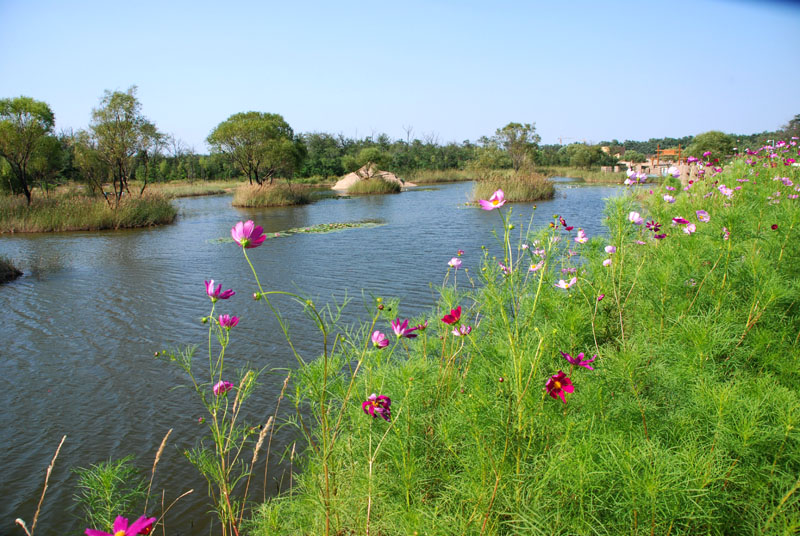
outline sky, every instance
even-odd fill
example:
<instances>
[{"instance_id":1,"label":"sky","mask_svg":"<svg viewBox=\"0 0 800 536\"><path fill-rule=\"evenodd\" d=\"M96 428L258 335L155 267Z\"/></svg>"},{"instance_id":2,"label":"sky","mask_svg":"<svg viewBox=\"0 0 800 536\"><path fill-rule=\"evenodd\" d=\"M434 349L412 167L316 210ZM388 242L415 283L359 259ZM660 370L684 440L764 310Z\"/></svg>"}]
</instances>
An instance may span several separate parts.
<instances>
[{"instance_id":1,"label":"sky","mask_svg":"<svg viewBox=\"0 0 800 536\"><path fill-rule=\"evenodd\" d=\"M394 138L434 139L441 143L478 139L511 122L534 123L543 143L682 137L712 130L743 134L775 130L800 113L800 4L795 2L728 0L522 2L518 1L426 1L382 2L232 1L225 2L140 0L136 2L0 0L0 98L27 96L49 103L56 116L56 130L86 128L105 90L122 90L136 84L143 113L163 132L177 136L197 152L208 152L205 139L214 127L236 112L255 111L281 114L296 132L328 132L357 138L385 133Z\"/></svg>"}]
</instances>

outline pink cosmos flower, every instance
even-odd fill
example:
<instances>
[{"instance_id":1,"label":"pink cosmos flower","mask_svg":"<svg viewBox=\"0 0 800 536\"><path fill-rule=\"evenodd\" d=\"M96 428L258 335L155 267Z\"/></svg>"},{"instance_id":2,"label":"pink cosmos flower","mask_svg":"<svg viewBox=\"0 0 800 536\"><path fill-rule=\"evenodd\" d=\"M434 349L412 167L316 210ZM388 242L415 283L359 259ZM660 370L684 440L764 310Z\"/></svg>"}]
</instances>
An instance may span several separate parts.
<instances>
[{"instance_id":1,"label":"pink cosmos flower","mask_svg":"<svg viewBox=\"0 0 800 536\"><path fill-rule=\"evenodd\" d=\"M602 262L603 266L607 267L611 265L613 261L609 258L607 259L606 259Z\"/></svg>"},{"instance_id":2,"label":"pink cosmos flower","mask_svg":"<svg viewBox=\"0 0 800 536\"><path fill-rule=\"evenodd\" d=\"M629 221L632 223L636 225L640 225L645 222L638 212L632 211L631 211L628 216Z\"/></svg>"},{"instance_id":3,"label":"pink cosmos flower","mask_svg":"<svg viewBox=\"0 0 800 536\"><path fill-rule=\"evenodd\" d=\"M428 326L428 321L426 320L425 322L418 325L413 328L414 330L421 331L425 331Z\"/></svg>"},{"instance_id":4,"label":"pink cosmos flower","mask_svg":"<svg viewBox=\"0 0 800 536\"><path fill-rule=\"evenodd\" d=\"M609 245L604 247L604 249L606 253L611 254L615 253L617 250L617 248L616 247L612 245Z\"/></svg>"},{"instance_id":5,"label":"pink cosmos flower","mask_svg":"<svg viewBox=\"0 0 800 536\"><path fill-rule=\"evenodd\" d=\"M371 339L374 346L378 348L383 348L389 345L389 340L384 334L377 330L373 332Z\"/></svg>"},{"instance_id":6,"label":"pink cosmos flower","mask_svg":"<svg viewBox=\"0 0 800 536\"><path fill-rule=\"evenodd\" d=\"M399 318L390 322L390 323L395 334L398 337L414 338L417 337L417 334L412 332L417 328L408 328L408 319L404 320L401 324Z\"/></svg>"},{"instance_id":7,"label":"pink cosmos flower","mask_svg":"<svg viewBox=\"0 0 800 536\"><path fill-rule=\"evenodd\" d=\"M480 200L479 202L482 209L487 210L492 210L501 206L505 204L506 201L504 197L504 193L501 188L493 193L489 200Z\"/></svg>"},{"instance_id":8,"label":"pink cosmos flower","mask_svg":"<svg viewBox=\"0 0 800 536\"><path fill-rule=\"evenodd\" d=\"M529 272L535 272L539 270L543 267L544 262L543 260L538 263L534 264L531 264L530 269L529 267Z\"/></svg>"},{"instance_id":9,"label":"pink cosmos flower","mask_svg":"<svg viewBox=\"0 0 800 536\"><path fill-rule=\"evenodd\" d=\"M665 194L663 197L664 201L665 201L669 203L673 203L675 202L675 198L672 196L668 194Z\"/></svg>"},{"instance_id":10,"label":"pink cosmos flower","mask_svg":"<svg viewBox=\"0 0 800 536\"><path fill-rule=\"evenodd\" d=\"M389 397L382 395L379 396L373 393L362 404L362 409L366 415L367 414L374 418L379 416L388 422L391 418L391 412L390 408L391 404L391 400Z\"/></svg>"},{"instance_id":11,"label":"pink cosmos flower","mask_svg":"<svg viewBox=\"0 0 800 536\"><path fill-rule=\"evenodd\" d=\"M233 387L232 383L225 381L220 381L213 386L212 391L216 396L220 396L230 391Z\"/></svg>"},{"instance_id":12,"label":"pink cosmos flower","mask_svg":"<svg viewBox=\"0 0 800 536\"><path fill-rule=\"evenodd\" d=\"M711 151L708 151L704 152L702 156L705 157L707 157L711 155L712 154Z\"/></svg>"},{"instance_id":13,"label":"pink cosmos flower","mask_svg":"<svg viewBox=\"0 0 800 536\"><path fill-rule=\"evenodd\" d=\"M464 255L464 250L460 249L457 251L457 255L460 256Z\"/></svg>"},{"instance_id":14,"label":"pink cosmos flower","mask_svg":"<svg viewBox=\"0 0 800 536\"><path fill-rule=\"evenodd\" d=\"M448 265L456 269L457 270L462 264L462 263L461 259L457 257L453 257L448 263Z\"/></svg>"},{"instance_id":15,"label":"pink cosmos flower","mask_svg":"<svg viewBox=\"0 0 800 536\"><path fill-rule=\"evenodd\" d=\"M153 525L156 521L155 517L149 518L142 516L132 524L129 525L128 519L118 515L113 524L112 533L108 533L103 531L88 528L84 531L86 536L132 536L149 534Z\"/></svg>"},{"instance_id":16,"label":"pink cosmos flower","mask_svg":"<svg viewBox=\"0 0 800 536\"><path fill-rule=\"evenodd\" d=\"M555 286L562 289L568 289L572 286L577 283L577 277L573 277L567 282L562 279L558 281L559 282L554 285Z\"/></svg>"},{"instance_id":17,"label":"pink cosmos flower","mask_svg":"<svg viewBox=\"0 0 800 536\"><path fill-rule=\"evenodd\" d=\"M566 405L565 393L570 393L574 392L574 388L569 377L567 377L565 373L559 370L558 373L550 377L546 383L545 388L547 392L551 397L556 398L560 397Z\"/></svg>"},{"instance_id":18,"label":"pink cosmos flower","mask_svg":"<svg viewBox=\"0 0 800 536\"><path fill-rule=\"evenodd\" d=\"M696 215L699 221L704 222L709 222L710 220L710 216L707 211L701 210L696 210Z\"/></svg>"},{"instance_id":19,"label":"pink cosmos flower","mask_svg":"<svg viewBox=\"0 0 800 536\"><path fill-rule=\"evenodd\" d=\"M588 238L584 231L580 228L577 233L577 235L574 240L579 243L583 244L587 242Z\"/></svg>"},{"instance_id":20,"label":"pink cosmos flower","mask_svg":"<svg viewBox=\"0 0 800 536\"><path fill-rule=\"evenodd\" d=\"M570 364L580 366L588 369L589 370L595 370L590 365L597 357L597 355L593 355L591 359L584 360L584 352L579 353L576 357L572 357L569 353L560 352L562 355Z\"/></svg>"},{"instance_id":21,"label":"pink cosmos flower","mask_svg":"<svg viewBox=\"0 0 800 536\"><path fill-rule=\"evenodd\" d=\"M221 291L221 284L214 288L215 281L213 279L209 281L205 281L207 295L211 298L212 303L217 301L219 299L227 299L233 296L236 293L231 289Z\"/></svg>"},{"instance_id":22,"label":"pink cosmos flower","mask_svg":"<svg viewBox=\"0 0 800 536\"><path fill-rule=\"evenodd\" d=\"M687 219L680 217L675 217L671 220L673 221L673 226L678 225L685 225L690 223Z\"/></svg>"},{"instance_id":23,"label":"pink cosmos flower","mask_svg":"<svg viewBox=\"0 0 800 536\"><path fill-rule=\"evenodd\" d=\"M461 306L459 306L455 309L452 309L449 314L446 314L441 320L448 325L452 325L456 323L460 320L461 312Z\"/></svg>"},{"instance_id":24,"label":"pink cosmos flower","mask_svg":"<svg viewBox=\"0 0 800 536\"><path fill-rule=\"evenodd\" d=\"M499 267L500 267L503 274L504 275L509 275L513 272L512 271L511 267L506 266L502 263L498 262Z\"/></svg>"},{"instance_id":25,"label":"pink cosmos flower","mask_svg":"<svg viewBox=\"0 0 800 536\"><path fill-rule=\"evenodd\" d=\"M256 226L252 220L248 220L247 222L238 222L231 230L232 239L243 248L254 248L260 246L267 237L263 234L263 228L260 226Z\"/></svg>"},{"instance_id":26,"label":"pink cosmos flower","mask_svg":"<svg viewBox=\"0 0 800 536\"><path fill-rule=\"evenodd\" d=\"M676 167L672 166L667 169L667 173L671 175L675 178L679 178L681 174L680 170Z\"/></svg>"},{"instance_id":27,"label":"pink cosmos flower","mask_svg":"<svg viewBox=\"0 0 800 536\"><path fill-rule=\"evenodd\" d=\"M458 328L454 328L452 331L453 335L458 337L467 335L472 331L472 327L467 325L463 325Z\"/></svg>"},{"instance_id":28,"label":"pink cosmos flower","mask_svg":"<svg viewBox=\"0 0 800 536\"><path fill-rule=\"evenodd\" d=\"M239 321L238 317L225 314L219 316L219 325L229 330L237 325Z\"/></svg>"},{"instance_id":29,"label":"pink cosmos flower","mask_svg":"<svg viewBox=\"0 0 800 536\"><path fill-rule=\"evenodd\" d=\"M600 294L599 296L598 294L597 300L598 302L602 301L605 296L605 294Z\"/></svg>"},{"instance_id":30,"label":"pink cosmos flower","mask_svg":"<svg viewBox=\"0 0 800 536\"><path fill-rule=\"evenodd\" d=\"M687 163L693 163L698 161L698 158L691 156L687 158Z\"/></svg>"},{"instance_id":31,"label":"pink cosmos flower","mask_svg":"<svg viewBox=\"0 0 800 536\"><path fill-rule=\"evenodd\" d=\"M683 232L688 235L689 235L693 234L696 230L696 228L695 224L691 223L690 223L683 228Z\"/></svg>"},{"instance_id":32,"label":"pink cosmos flower","mask_svg":"<svg viewBox=\"0 0 800 536\"><path fill-rule=\"evenodd\" d=\"M675 187L669 186L665 186L666 189L670 191L675 191L676 189Z\"/></svg>"}]
</instances>

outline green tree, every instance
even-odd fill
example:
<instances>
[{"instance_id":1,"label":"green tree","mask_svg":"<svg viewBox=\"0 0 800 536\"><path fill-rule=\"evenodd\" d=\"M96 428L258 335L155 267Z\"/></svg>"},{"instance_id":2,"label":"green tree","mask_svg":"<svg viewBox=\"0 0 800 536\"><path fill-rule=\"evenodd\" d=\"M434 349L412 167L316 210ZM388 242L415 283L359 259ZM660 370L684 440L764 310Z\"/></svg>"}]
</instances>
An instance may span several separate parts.
<instances>
[{"instance_id":1,"label":"green tree","mask_svg":"<svg viewBox=\"0 0 800 536\"><path fill-rule=\"evenodd\" d=\"M14 99L0 99L0 156L4 157L10 166L14 180L11 185L12 193L24 193L29 205L31 201L30 172L29 168L31 160L42 145L48 143L44 140L52 135L55 121L53 112L46 103L22 96Z\"/></svg>"},{"instance_id":2,"label":"green tree","mask_svg":"<svg viewBox=\"0 0 800 536\"><path fill-rule=\"evenodd\" d=\"M800 114L797 114L785 125L782 128L781 133L784 138L788 140L792 137L800 137Z\"/></svg>"},{"instance_id":3,"label":"green tree","mask_svg":"<svg viewBox=\"0 0 800 536\"><path fill-rule=\"evenodd\" d=\"M642 163L647 160L645 155L637 151L633 150L628 150L623 154L622 159L629 162L636 163Z\"/></svg>"},{"instance_id":4,"label":"green tree","mask_svg":"<svg viewBox=\"0 0 800 536\"><path fill-rule=\"evenodd\" d=\"M514 123L513 122L500 129L496 129L495 138L501 147L506 150L512 162L513 170L518 171L524 164L533 163L538 144L541 140L540 136L536 134L535 123L527 124Z\"/></svg>"},{"instance_id":5,"label":"green tree","mask_svg":"<svg viewBox=\"0 0 800 536\"><path fill-rule=\"evenodd\" d=\"M295 141L293 131L281 115L257 112L246 112L234 114L214 128L207 138L207 142L214 153L226 155L241 172L247 176L251 184L255 182L260 185L267 179L271 185L275 177L282 174L288 179L302 160L303 156L300 145Z\"/></svg>"},{"instance_id":6,"label":"green tree","mask_svg":"<svg viewBox=\"0 0 800 536\"><path fill-rule=\"evenodd\" d=\"M124 192L130 194L128 183L135 174L138 156L148 160L148 154L156 140L160 135L153 124L148 121L141 113L141 104L136 97L136 86L132 86L125 92L117 91L113 92L106 90L99 107L93 110L89 130L94 139L97 156L107 165L112 181L117 204Z\"/></svg>"},{"instance_id":7,"label":"green tree","mask_svg":"<svg viewBox=\"0 0 800 536\"><path fill-rule=\"evenodd\" d=\"M696 136L691 144L686 148L686 154L697 157L701 157L704 152L710 151L714 157L723 157L732 154L735 143L735 139L731 136L719 131L709 131Z\"/></svg>"}]
</instances>

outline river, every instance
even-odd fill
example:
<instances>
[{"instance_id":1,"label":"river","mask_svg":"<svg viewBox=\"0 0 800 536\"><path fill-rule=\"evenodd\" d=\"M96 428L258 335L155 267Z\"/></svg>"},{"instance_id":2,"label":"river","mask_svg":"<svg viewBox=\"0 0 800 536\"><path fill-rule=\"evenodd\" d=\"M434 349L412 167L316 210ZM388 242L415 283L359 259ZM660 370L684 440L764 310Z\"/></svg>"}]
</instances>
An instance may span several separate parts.
<instances>
[{"instance_id":1,"label":"river","mask_svg":"<svg viewBox=\"0 0 800 536\"><path fill-rule=\"evenodd\" d=\"M239 248L227 239L234 222L252 219L269 233L323 223L380 219L386 225L322 234L298 234L270 239L250 253L265 289L298 291L322 304L350 296L346 319L363 318L362 291L378 296L399 297L402 317L426 312L435 302L449 259L464 249L463 267L476 274L480 266L482 244L496 249L492 229L502 233L499 215L467 205L473 183L454 183L406 191L398 195L322 199L308 206L265 209L233 209L229 195L175 200L180 216L174 225L137 230L13 235L0 235L0 252L25 272L22 278L0 287L3 374L0 378L0 535L23 533L12 522L19 516L31 524L48 464L62 435L68 436L53 472L36 534L83 533L73 501L76 477L69 469L134 454L137 466L148 476L158 446L167 429L174 429L157 471L154 487L157 503L164 488L167 502L192 487L196 492L178 502L167 516L167 534L207 534L211 526L206 485L183 456L205 429L197 421L203 410L188 389L173 389L186 381L178 367L154 358L154 351L189 344L203 345L208 329L198 321L211 307L202 281L213 278L237 293L232 299L218 303L217 311L241 316L226 355L226 367L254 366L280 370L264 376L248 407L253 423L264 422L272 413L287 369L296 365L276 324L262 303L253 301L254 282ZM559 180L555 199L537 203L533 227L546 226L556 213L591 236L602 233L603 199L618 194L619 187ZM298 307L281 303L300 351L309 358L319 350L316 338ZM280 477L280 457L296 438L288 427L275 434L269 471ZM514 204L514 222L526 225L533 212L533 204ZM263 465L252 497L274 494L278 485L271 481L263 491Z\"/></svg>"}]
</instances>

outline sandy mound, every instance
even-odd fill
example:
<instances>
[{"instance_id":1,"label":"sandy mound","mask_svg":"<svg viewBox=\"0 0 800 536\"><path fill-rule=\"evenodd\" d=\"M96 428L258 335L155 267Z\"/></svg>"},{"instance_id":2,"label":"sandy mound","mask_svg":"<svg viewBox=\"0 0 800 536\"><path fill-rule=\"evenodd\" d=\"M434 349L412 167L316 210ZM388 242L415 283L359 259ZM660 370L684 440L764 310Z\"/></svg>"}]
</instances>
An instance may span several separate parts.
<instances>
[{"instance_id":1,"label":"sandy mound","mask_svg":"<svg viewBox=\"0 0 800 536\"><path fill-rule=\"evenodd\" d=\"M332 188L334 190L346 191L357 182L374 178L381 178L388 181L398 183L403 187L413 187L417 185L408 181L403 181L391 172L378 170L376 164L368 163L356 171L346 175L335 184Z\"/></svg>"}]
</instances>

